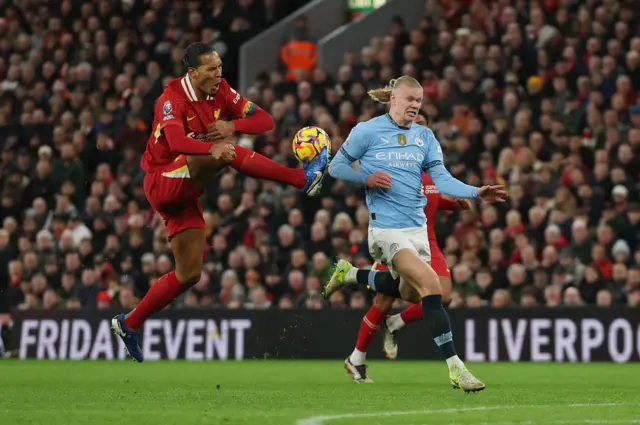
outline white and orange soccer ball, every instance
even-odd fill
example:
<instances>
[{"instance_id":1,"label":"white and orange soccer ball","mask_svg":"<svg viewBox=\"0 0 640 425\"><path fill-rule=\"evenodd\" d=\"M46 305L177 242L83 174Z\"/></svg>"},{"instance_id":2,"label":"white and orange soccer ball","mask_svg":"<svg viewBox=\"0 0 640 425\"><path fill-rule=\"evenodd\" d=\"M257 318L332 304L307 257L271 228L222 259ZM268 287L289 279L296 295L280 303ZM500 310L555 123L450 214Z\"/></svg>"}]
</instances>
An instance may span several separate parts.
<instances>
[{"instance_id":1,"label":"white and orange soccer ball","mask_svg":"<svg viewBox=\"0 0 640 425\"><path fill-rule=\"evenodd\" d=\"M325 147L328 147L330 155L331 145L331 141L327 133L321 128L313 126L303 128L297 132L292 141L292 148L295 158L300 162L313 161Z\"/></svg>"}]
</instances>

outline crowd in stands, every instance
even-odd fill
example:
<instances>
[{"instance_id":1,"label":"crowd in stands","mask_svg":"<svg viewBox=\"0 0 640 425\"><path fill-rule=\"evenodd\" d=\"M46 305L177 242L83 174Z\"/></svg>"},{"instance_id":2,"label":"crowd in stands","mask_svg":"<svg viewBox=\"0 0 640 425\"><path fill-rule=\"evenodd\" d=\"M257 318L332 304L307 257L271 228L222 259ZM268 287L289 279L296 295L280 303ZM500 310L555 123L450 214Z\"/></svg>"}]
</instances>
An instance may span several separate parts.
<instances>
[{"instance_id":1,"label":"crowd in stands","mask_svg":"<svg viewBox=\"0 0 640 425\"><path fill-rule=\"evenodd\" d=\"M290 138L301 126L318 125L330 133L335 151L355 124L386 111L365 94L399 75L412 75L422 83L427 98L423 111L441 143L450 172L470 185L506 184L511 199L504 205L474 204L469 211L441 213L433 224L454 279L453 308L472 307L618 305L640 306L640 102L640 9L625 1L535 1L427 0L421 25L411 29L395 18L386 36L374 38L361 51L348 54L335 76L316 68L306 80L291 81L279 70L266 70L244 95L271 113L276 123L274 131L252 138L240 134L237 141L293 167ZM145 200L139 159L149 134L154 102L169 79L180 74L181 51L191 41L206 40L232 56L240 43L278 19L280 1L268 0L216 0L209 2L150 0L37 2L27 1L5 2L0 9L0 296L15 309L132 309L157 278L174 267L164 225ZM348 258L361 268L371 266L366 239L368 222L363 189L327 178L319 198L306 198L290 187L249 179L230 170L209 186L203 199L209 242L202 280L173 308L364 308L372 294L357 290L338 292L327 301L319 294L336 258ZM225 55L225 77L235 84L235 64Z\"/></svg>"}]
</instances>

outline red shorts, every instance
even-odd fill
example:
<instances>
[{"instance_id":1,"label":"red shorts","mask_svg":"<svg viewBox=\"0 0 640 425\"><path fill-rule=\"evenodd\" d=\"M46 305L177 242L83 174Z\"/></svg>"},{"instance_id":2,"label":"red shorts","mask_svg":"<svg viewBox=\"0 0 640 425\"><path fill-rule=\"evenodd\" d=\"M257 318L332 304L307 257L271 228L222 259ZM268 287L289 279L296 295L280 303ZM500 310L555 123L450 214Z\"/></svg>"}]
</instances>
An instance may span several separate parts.
<instances>
[{"instance_id":1,"label":"red shorts","mask_svg":"<svg viewBox=\"0 0 640 425\"><path fill-rule=\"evenodd\" d=\"M432 248L431 253L431 266L436 273L438 277L443 277L450 278L450 271L447 265L443 254L436 244L431 244ZM372 268L373 270L384 271L388 270L388 267L384 264L375 263Z\"/></svg>"},{"instance_id":2,"label":"red shorts","mask_svg":"<svg viewBox=\"0 0 640 425\"><path fill-rule=\"evenodd\" d=\"M144 188L146 196L150 204L163 218L168 230L169 238L184 230L194 228L206 228L200 200L202 193L191 180L186 155L180 155L171 163L158 170L146 174L144 180Z\"/></svg>"}]
</instances>

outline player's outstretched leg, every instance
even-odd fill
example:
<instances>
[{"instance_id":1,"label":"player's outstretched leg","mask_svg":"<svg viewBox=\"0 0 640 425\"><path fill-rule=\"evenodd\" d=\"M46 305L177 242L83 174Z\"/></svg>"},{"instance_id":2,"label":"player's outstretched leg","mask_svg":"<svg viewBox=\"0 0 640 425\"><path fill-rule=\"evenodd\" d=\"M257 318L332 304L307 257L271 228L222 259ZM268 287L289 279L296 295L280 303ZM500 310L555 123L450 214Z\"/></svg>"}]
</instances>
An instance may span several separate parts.
<instances>
[{"instance_id":1,"label":"player's outstretched leg","mask_svg":"<svg viewBox=\"0 0 640 425\"><path fill-rule=\"evenodd\" d=\"M329 162L329 151L326 146L314 161L305 163L302 169L290 168L284 166L260 154L242 147L236 145L235 150L237 156L229 165L243 174L256 178L269 180L286 183L300 189L310 196L314 196L318 195L322 186L322 182L327 170Z\"/></svg>"},{"instance_id":2,"label":"player's outstretched leg","mask_svg":"<svg viewBox=\"0 0 640 425\"><path fill-rule=\"evenodd\" d=\"M176 270L163 275L149 290L136 308L126 315L120 314L112 319L112 328L114 333L122 339L130 356L137 362L143 362L143 354L140 344L139 332L145 320L151 315L161 310L194 285L200 280L205 244L205 230L198 228L189 228L177 234L170 240L176 263Z\"/></svg>"},{"instance_id":3,"label":"player's outstretched leg","mask_svg":"<svg viewBox=\"0 0 640 425\"><path fill-rule=\"evenodd\" d=\"M443 356L446 360L449 370L450 381L454 388L461 388L466 392L483 390L486 386L470 373L457 355L453 340L449 317L442 303L442 290L437 276L429 264L425 263L416 252L410 249L402 249L395 254L392 261L394 268L401 275L400 290L405 299L414 299L416 294L421 298L423 319L429 327L434 340L439 347Z\"/></svg>"},{"instance_id":4,"label":"player's outstretched leg","mask_svg":"<svg viewBox=\"0 0 640 425\"><path fill-rule=\"evenodd\" d=\"M325 284L323 290L324 297L328 299L333 293L342 288L352 285L361 285L370 288L377 293L386 295L393 298L401 298L399 290L400 280L392 278L391 272L356 268L348 261L341 259L336 264L333 272L330 278Z\"/></svg>"}]
</instances>

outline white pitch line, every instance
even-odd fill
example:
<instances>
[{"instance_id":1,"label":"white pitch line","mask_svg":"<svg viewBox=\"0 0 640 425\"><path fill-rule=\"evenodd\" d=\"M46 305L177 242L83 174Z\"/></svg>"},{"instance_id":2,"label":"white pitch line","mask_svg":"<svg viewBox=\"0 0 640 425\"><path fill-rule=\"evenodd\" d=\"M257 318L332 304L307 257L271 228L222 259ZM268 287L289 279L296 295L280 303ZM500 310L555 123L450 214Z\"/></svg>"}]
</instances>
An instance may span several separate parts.
<instances>
[{"instance_id":1,"label":"white pitch line","mask_svg":"<svg viewBox=\"0 0 640 425\"><path fill-rule=\"evenodd\" d=\"M558 405L520 405L484 406L465 408L433 409L428 410L406 411L373 412L365 413L341 414L334 415L318 416L300 419L294 425L324 425L325 422L344 419L354 419L361 418L401 416L413 415L443 413L453 413L479 411L519 409L531 408L540 409L558 407L572 407L576 408L583 407L602 407L613 406L636 405L628 403L597 403L589 404L582 403L578 404ZM640 419L636 422L617 422L613 421L605 422L589 422L586 420L578 423L589 424L604 424L627 423L640 423ZM561 421L557 423L574 423L576 422L563 422Z\"/></svg>"},{"instance_id":2,"label":"white pitch line","mask_svg":"<svg viewBox=\"0 0 640 425\"><path fill-rule=\"evenodd\" d=\"M640 419L630 419L608 420L593 420L586 419L582 420L560 420L549 422L545 422L546 424L553 425L580 424L585 424L589 425L594 424L604 424L608 425L619 424L640 424ZM540 424L540 422L530 421L520 422L507 421L503 422L482 422L475 425L535 425ZM460 425L455 423L451 423L447 425ZM428 425L426 424L420 424L423 425Z\"/></svg>"}]
</instances>

